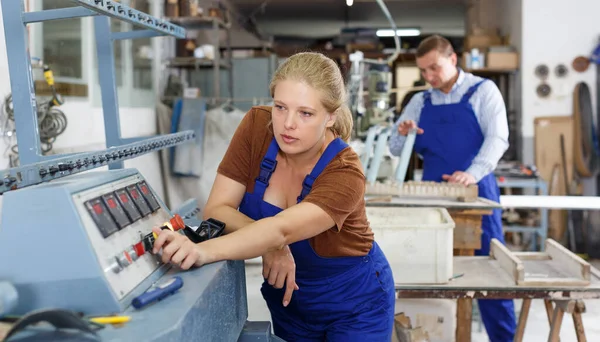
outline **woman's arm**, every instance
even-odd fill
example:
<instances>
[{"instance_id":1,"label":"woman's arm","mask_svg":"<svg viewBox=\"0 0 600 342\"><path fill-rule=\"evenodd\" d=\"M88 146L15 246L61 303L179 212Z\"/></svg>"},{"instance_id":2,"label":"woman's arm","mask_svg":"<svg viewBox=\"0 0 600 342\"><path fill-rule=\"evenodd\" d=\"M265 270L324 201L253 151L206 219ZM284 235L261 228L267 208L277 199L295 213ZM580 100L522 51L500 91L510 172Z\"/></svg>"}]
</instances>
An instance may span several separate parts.
<instances>
[{"instance_id":1,"label":"woman's arm","mask_svg":"<svg viewBox=\"0 0 600 342\"><path fill-rule=\"evenodd\" d=\"M329 229L335 228L339 231L343 226L346 219L360 205L364 206L365 179L360 161L355 153L351 153L349 157L344 159L337 170L326 170L316 180L311 191L302 202L282 211L277 215L256 221L236 230L229 234L195 245L183 235L167 230L153 229L158 236L154 244L154 253L163 248L162 262L170 262L184 269L218 261L248 259L263 255L270 251L278 250L289 244L316 236Z\"/></svg>"},{"instance_id":2,"label":"woman's arm","mask_svg":"<svg viewBox=\"0 0 600 342\"><path fill-rule=\"evenodd\" d=\"M197 266L222 260L243 260L257 257L274 250L278 250L289 244L315 236L335 226L335 222L323 209L312 203L303 202L287 209L275 216L262 219L248 225L230 234L200 243L199 247L201 251Z\"/></svg>"},{"instance_id":3,"label":"woman's arm","mask_svg":"<svg viewBox=\"0 0 600 342\"><path fill-rule=\"evenodd\" d=\"M213 218L226 223L225 233L228 234L252 223L255 221L237 210L246 191L246 186L221 174L217 174L206 205L203 212L203 219Z\"/></svg>"}]
</instances>

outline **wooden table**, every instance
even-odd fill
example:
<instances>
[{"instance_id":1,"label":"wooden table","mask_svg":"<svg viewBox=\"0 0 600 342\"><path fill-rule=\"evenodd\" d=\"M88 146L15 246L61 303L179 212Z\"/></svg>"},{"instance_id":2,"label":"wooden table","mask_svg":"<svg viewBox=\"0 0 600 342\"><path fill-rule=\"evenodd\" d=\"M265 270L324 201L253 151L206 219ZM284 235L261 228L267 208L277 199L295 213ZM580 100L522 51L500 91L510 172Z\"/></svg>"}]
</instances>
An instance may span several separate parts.
<instances>
[{"instance_id":1,"label":"wooden table","mask_svg":"<svg viewBox=\"0 0 600 342\"><path fill-rule=\"evenodd\" d=\"M530 306L532 299L541 299L545 302L549 323L551 328L548 341L559 341L559 333L564 313L570 313L573 317L578 341L586 341L581 315L585 310L584 299L600 299L600 271L593 268L592 283L588 286L583 287L565 286L547 287L521 286L516 285L512 277L502 269L497 261L485 256L478 257L456 256L453 263L454 273L463 275L446 284L435 285L417 284L396 284L397 298L431 298L458 299L457 306L464 306L463 314L457 316L456 341L465 342L471 341L472 299L523 299L522 309L519 317L515 341L522 341Z\"/></svg>"}]
</instances>

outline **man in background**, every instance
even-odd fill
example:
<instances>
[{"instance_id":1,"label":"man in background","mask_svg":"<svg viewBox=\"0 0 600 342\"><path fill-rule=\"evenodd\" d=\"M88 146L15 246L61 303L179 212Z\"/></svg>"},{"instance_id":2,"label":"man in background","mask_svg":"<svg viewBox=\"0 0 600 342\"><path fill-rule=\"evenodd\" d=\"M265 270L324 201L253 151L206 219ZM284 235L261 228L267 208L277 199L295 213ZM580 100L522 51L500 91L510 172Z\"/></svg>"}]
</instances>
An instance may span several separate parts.
<instances>
[{"instance_id":1,"label":"man in background","mask_svg":"<svg viewBox=\"0 0 600 342\"><path fill-rule=\"evenodd\" d=\"M408 132L415 129L417 133L414 149L423 159L423 181L429 181L459 183L465 185L478 184L479 196L499 203L499 191L493 171L502 156L508 148L508 127L505 104L499 89L493 82L463 71L457 67L457 57L449 41L441 36L435 35L422 40L416 52L417 64L425 81L433 88L414 95L404 109L400 117L396 122L389 141L390 152L399 157ZM479 309L490 340L494 342L513 341L516 325L513 300L478 300ZM501 209L495 209L492 215L483 216L482 226L481 249L476 251L475 255L489 255L490 240L495 238L504 243L501 214Z\"/></svg>"}]
</instances>

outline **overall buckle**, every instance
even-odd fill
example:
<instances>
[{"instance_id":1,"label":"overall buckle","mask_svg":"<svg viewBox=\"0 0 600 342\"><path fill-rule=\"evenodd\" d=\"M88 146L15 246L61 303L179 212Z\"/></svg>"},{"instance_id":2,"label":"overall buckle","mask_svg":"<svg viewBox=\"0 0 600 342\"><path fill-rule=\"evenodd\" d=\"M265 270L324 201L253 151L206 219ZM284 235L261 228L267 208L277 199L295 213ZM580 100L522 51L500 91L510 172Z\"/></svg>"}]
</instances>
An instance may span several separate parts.
<instances>
[{"instance_id":1,"label":"overall buckle","mask_svg":"<svg viewBox=\"0 0 600 342\"><path fill-rule=\"evenodd\" d=\"M269 181L271 176L275 169L277 164L277 160L266 159L265 157L261 163L260 167L260 171L259 176L255 179L258 181L266 185L267 185Z\"/></svg>"}]
</instances>

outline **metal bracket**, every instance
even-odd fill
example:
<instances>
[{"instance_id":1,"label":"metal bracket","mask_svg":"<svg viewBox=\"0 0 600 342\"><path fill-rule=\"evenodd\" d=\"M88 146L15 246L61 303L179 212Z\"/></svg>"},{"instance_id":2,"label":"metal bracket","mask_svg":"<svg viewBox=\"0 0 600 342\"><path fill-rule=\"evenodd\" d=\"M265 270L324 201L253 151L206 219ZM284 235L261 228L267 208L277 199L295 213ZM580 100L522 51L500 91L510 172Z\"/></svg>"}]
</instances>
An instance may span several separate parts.
<instances>
[{"instance_id":1,"label":"metal bracket","mask_svg":"<svg viewBox=\"0 0 600 342\"><path fill-rule=\"evenodd\" d=\"M157 137L116 147L112 147L102 151L79 153L33 164L0 171L0 175L3 177L0 181L0 194L8 191L15 190L49 181L107 165L113 163L135 158L141 155L170 147L195 139L195 135L194 131L186 131Z\"/></svg>"},{"instance_id":2,"label":"metal bracket","mask_svg":"<svg viewBox=\"0 0 600 342\"><path fill-rule=\"evenodd\" d=\"M123 5L116 1L100 0L70 0L77 3L78 3L82 6L90 9L100 14L113 17L130 23L139 26L179 38L185 38L185 29L169 22L152 16L124 5Z\"/></svg>"}]
</instances>

